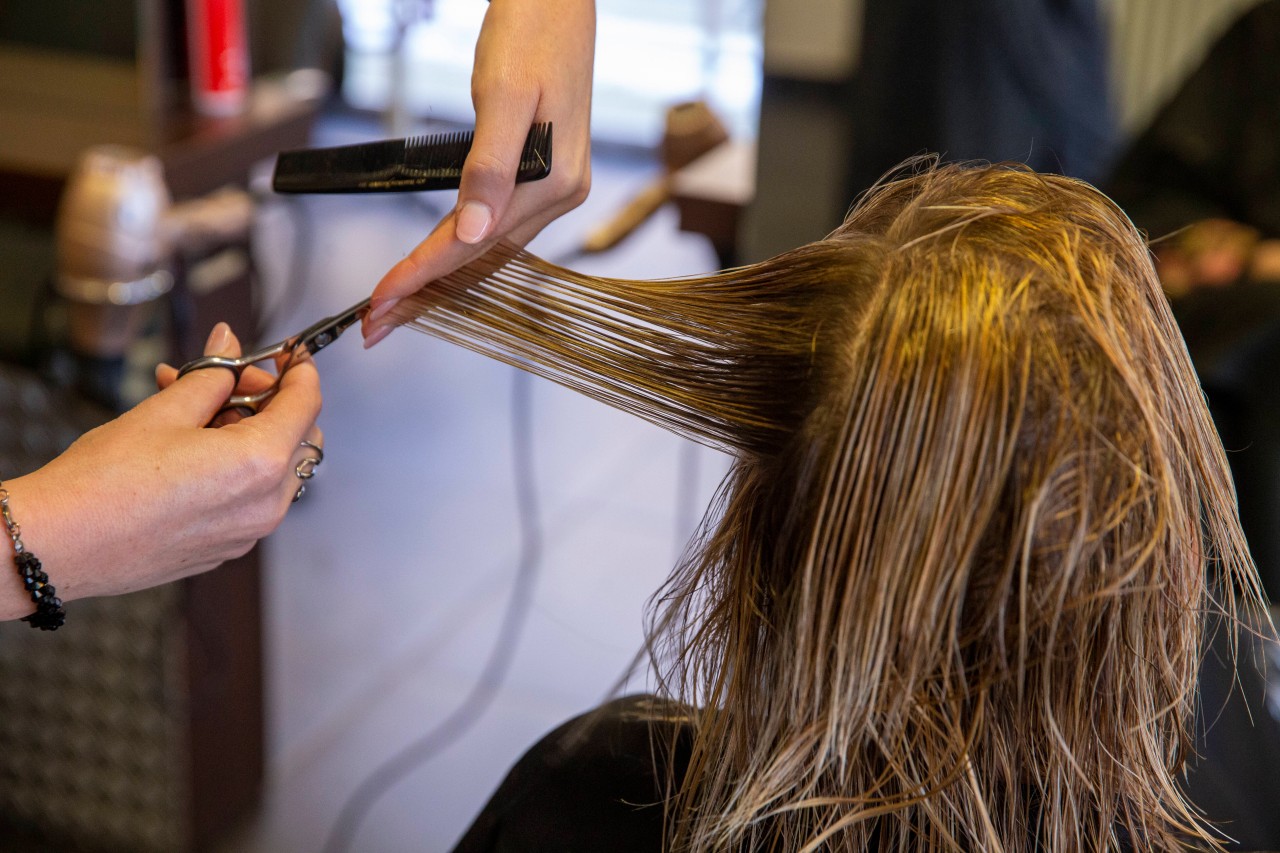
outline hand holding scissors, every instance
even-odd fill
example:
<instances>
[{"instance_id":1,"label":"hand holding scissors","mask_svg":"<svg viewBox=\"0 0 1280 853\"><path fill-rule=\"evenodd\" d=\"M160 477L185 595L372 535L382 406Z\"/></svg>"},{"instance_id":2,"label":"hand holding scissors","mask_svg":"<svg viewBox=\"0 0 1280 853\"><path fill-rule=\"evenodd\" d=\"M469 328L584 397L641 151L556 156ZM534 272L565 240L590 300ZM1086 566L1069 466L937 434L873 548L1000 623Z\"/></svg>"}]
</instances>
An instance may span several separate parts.
<instances>
[{"instance_id":1,"label":"hand holding scissors","mask_svg":"<svg viewBox=\"0 0 1280 853\"><path fill-rule=\"evenodd\" d=\"M332 343L348 328L360 320L368 308L369 300L364 299L344 311L321 320L299 333L245 355L235 358L214 355L197 358L182 366L178 373L179 378L192 371L209 368L226 368L234 374L238 383L245 368L274 359L277 369L276 379L269 385L255 393L230 396L218 414L235 410L245 410L256 414L278 391L281 378L290 367L312 357L322 349Z\"/></svg>"}]
</instances>

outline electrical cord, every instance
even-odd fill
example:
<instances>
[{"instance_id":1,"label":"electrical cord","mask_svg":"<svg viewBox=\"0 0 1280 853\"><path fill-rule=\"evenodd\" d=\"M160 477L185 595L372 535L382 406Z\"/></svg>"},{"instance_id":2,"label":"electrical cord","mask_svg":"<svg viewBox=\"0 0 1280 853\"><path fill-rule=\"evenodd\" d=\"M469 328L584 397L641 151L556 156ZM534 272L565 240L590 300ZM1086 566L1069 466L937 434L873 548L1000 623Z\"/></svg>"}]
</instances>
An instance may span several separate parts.
<instances>
[{"instance_id":1,"label":"electrical cord","mask_svg":"<svg viewBox=\"0 0 1280 853\"><path fill-rule=\"evenodd\" d=\"M532 399L533 375L517 368L513 375L511 406L514 480L521 543L516 575L497 637L475 685L456 709L436 726L395 753L361 781L343 805L323 848L323 853L346 853L350 851L359 827L376 802L403 779L462 738L489 709L509 671L531 606L542 553L542 535L533 459ZM696 447L682 458L678 501L681 506L691 505L691 494L696 485ZM580 245L554 260L558 266L567 266L592 253ZM422 198L416 202L432 213L431 204Z\"/></svg>"},{"instance_id":2,"label":"electrical cord","mask_svg":"<svg viewBox=\"0 0 1280 853\"><path fill-rule=\"evenodd\" d=\"M519 565L499 634L476 685L456 710L435 728L402 749L365 778L344 805L324 847L324 853L345 853L351 849L359 827L376 802L399 782L460 739L488 709L504 681L514 657L516 646L529 610L542 547L535 476L532 463L532 375L522 370L514 371L512 391L512 442L517 510L522 541ZM677 458L675 532L676 559L681 558L691 525L697 521L696 497L700 447L691 441L680 445Z\"/></svg>"},{"instance_id":3,"label":"electrical cord","mask_svg":"<svg viewBox=\"0 0 1280 853\"><path fill-rule=\"evenodd\" d=\"M513 376L511 405L512 421L512 445L516 504L521 542L517 571L497 638L475 685L456 709L437 725L390 757L364 779L344 804L323 848L324 853L345 853L350 850L361 823L378 800L403 779L461 738L488 710L507 676L514 658L518 641L531 606L542 552L542 541L533 460L532 407L532 374L516 369Z\"/></svg>"}]
</instances>

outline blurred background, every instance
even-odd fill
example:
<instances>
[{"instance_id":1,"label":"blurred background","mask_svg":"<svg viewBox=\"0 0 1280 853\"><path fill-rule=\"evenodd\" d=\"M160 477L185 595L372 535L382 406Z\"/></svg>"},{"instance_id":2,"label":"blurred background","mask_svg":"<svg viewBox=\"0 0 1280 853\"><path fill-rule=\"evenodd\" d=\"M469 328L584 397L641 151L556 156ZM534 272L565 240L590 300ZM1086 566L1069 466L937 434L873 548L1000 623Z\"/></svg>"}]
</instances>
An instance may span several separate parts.
<instances>
[{"instance_id":1,"label":"blurred background","mask_svg":"<svg viewBox=\"0 0 1280 853\"><path fill-rule=\"evenodd\" d=\"M723 455L479 357L402 329L369 352L350 334L321 357L327 463L280 530L245 558L208 575L118 599L72 603L73 628L49 636L0 625L0 849L23 851L447 851L521 752L550 728L617 692L651 688L641 661L645 607L686 545L729 462ZM1273 385L1280 317L1280 95L1280 5L1256 0L697 0L598 0L592 196L533 241L532 250L587 272L631 278L681 276L754 261L825 235L859 193L905 157L936 151L948 159L1015 160L1090 180L1110 192L1153 239L1160 270L1230 453L1246 529L1270 594L1280 587L1280 456ZM277 150L458 130L472 121L468 82L475 39L487 6L479 0L242 0L231 89L216 90L192 65L191 35L207 25L211 4L178 0L2 0L0 19L0 469L8 478L44 463L78 435L149 394L155 362L193 358L216 319L229 319L247 346L279 339L355 302L452 207L451 193L328 197L273 195L268 178ZM1248 849L1280 845L1274 706L1256 664L1274 650L1247 643L1244 668L1206 676L1204 705L1219 724L1201 746L1207 769L1191 776L1198 801ZM695 158L673 162L663 154L690 114L718 129ZM630 200L669 177L668 201L645 220L618 222ZM1220 711L1234 677L1249 701Z\"/></svg>"}]
</instances>

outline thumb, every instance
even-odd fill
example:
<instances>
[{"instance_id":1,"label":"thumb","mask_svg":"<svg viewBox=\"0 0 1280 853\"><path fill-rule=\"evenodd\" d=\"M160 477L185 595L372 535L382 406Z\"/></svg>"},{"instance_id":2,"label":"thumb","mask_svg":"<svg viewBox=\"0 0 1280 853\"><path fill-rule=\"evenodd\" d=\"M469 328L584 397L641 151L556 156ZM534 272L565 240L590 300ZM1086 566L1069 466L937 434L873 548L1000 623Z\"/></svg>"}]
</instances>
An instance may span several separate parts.
<instances>
[{"instance_id":1,"label":"thumb","mask_svg":"<svg viewBox=\"0 0 1280 853\"><path fill-rule=\"evenodd\" d=\"M477 244L492 236L505 214L514 190L524 144L533 120L534 103L523 103L491 93L486 100L478 100L475 137L461 174L454 232L458 240L468 244Z\"/></svg>"},{"instance_id":2,"label":"thumb","mask_svg":"<svg viewBox=\"0 0 1280 853\"><path fill-rule=\"evenodd\" d=\"M195 426L205 426L210 422L229 398L236 384L237 374L228 368L211 367L192 371L179 378L146 402L164 414L184 424ZM226 322L219 322L212 330L204 348L204 355L237 358L241 353L241 345Z\"/></svg>"}]
</instances>

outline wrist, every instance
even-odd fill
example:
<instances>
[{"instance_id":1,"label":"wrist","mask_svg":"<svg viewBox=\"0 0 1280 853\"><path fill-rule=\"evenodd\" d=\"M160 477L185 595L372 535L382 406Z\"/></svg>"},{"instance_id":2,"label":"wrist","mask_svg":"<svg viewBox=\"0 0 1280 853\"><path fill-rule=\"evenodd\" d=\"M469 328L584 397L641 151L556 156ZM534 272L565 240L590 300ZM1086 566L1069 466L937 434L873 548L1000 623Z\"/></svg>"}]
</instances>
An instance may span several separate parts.
<instances>
[{"instance_id":1,"label":"wrist","mask_svg":"<svg viewBox=\"0 0 1280 853\"><path fill-rule=\"evenodd\" d=\"M7 483L0 480L0 532L8 542L0 544L7 556L0 561L0 565L7 563L11 568L7 573L11 579L0 593L0 613L6 619L22 619L37 628L52 630L61 626L66 618L61 595L46 571L42 561L30 544L32 534L18 522L24 507L36 501L27 501L30 494L23 477ZM17 498L11 489L17 489Z\"/></svg>"},{"instance_id":2,"label":"wrist","mask_svg":"<svg viewBox=\"0 0 1280 853\"><path fill-rule=\"evenodd\" d=\"M33 611L31 603L15 564L16 554L10 538L4 528L0 526L0 620L7 621L19 619ZM27 505L26 490L22 484L24 478L3 481L3 488L8 492L11 515L16 519L25 520L31 513L25 514ZM27 529L23 527L23 540L28 541L31 537Z\"/></svg>"}]
</instances>

